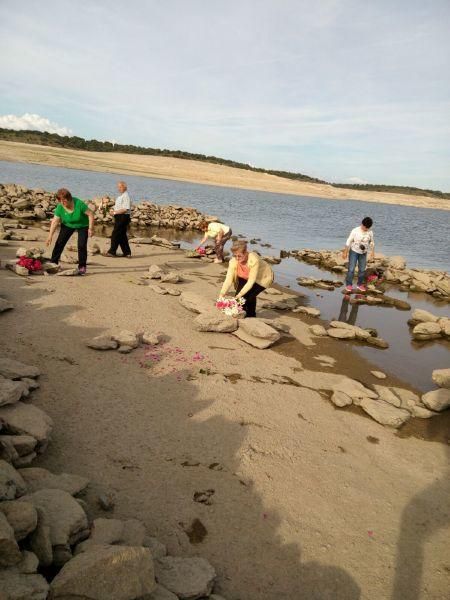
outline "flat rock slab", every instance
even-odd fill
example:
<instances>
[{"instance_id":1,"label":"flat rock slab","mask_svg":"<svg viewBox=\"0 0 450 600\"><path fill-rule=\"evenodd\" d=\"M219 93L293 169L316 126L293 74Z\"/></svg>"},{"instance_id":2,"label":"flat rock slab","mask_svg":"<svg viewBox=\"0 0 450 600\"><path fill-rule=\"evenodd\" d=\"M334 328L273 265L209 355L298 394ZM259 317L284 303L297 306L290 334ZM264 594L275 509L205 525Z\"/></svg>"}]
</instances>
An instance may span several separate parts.
<instances>
[{"instance_id":1,"label":"flat rock slab","mask_svg":"<svg viewBox=\"0 0 450 600\"><path fill-rule=\"evenodd\" d=\"M27 365L18 361L4 357L0 357L0 375L6 378L13 379L20 379L23 377L28 377L33 378L38 377L40 373L39 369L33 366Z\"/></svg>"},{"instance_id":2,"label":"flat rock slab","mask_svg":"<svg viewBox=\"0 0 450 600\"><path fill-rule=\"evenodd\" d=\"M179 300L181 305L188 310L199 314L211 311L214 307L214 303L208 300L201 295L193 292L185 292L180 295Z\"/></svg>"},{"instance_id":3,"label":"flat rock slab","mask_svg":"<svg viewBox=\"0 0 450 600\"><path fill-rule=\"evenodd\" d=\"M0 313L10 310L14 308L14 305L10 302L3 298L0 298Z\"/></svg>"},{"instance_id":4,"label":"flat rock slab","mask_svg":"<svg viewBox=\"0 0 450 600\"><path fill-rule=\"evenodd\" d=\"M355 333L352 329L342 328L331 328L327 330L327 335L333 338L338 339L353 339L357 338Z\"/></svg>"},{"instance_id":5,"label":"flat rock slab","mask_svg":"<svg viewBox=\"0 0 450 600\"><path fill-rule=\"evenodd\" d=\"M155 572L158 583L172 592L181 600L195 600L209 595L212 591L216 575L215 571L208 561L202 558L193 558L165 557L155 561Z\"/></svg>"},{"instance_id":6,"label":"flat rock slab","mask_svg":"<svg viewBox=\"0 0 450 600\"><path fill-rule=\"evenodd\" d=\"M8 600L46 600L48 594L49 586L43 576L36 574L23 574L11 569L0 571L0 598Z\"/></svg>"},{"instance_id":7,"label":"flat rock slab","mask_svg":"<svg viewBox=\"0 0 450 600\"><path fill-rule=\"evenodd\" d=\"M26 483L29 494L44 489L57 489L65 491L73 496L79 494L88 486L89 482L87 478L80 476L66 473L54 474L43 468L31 467L18 470Z\"/></svg>"},{"instance_id":8,"label":"flat rock slab","mask_svg":"<svg viewBox=\"0 0 450 600\"><path fill-rule=\"evenodd\" d=\"M404 409L395 407L380 400L376 400L368 398L362 399L360 407L376 421L381 424L396 428L400 427L411 417L410 412Z\"/></svg>"},{"instance_id":9,"label":"flat rock slab","mask_svg":"<svg viewBox=\"0 0 450 600\"><path fill-rule=\"evenodd\" d=\"M34 438L41 444L47 444L53 427L53 421L44 411L30 404L25 404L19 401L13 405L0 407L0 421L3 422L5 428L9 433L29 435Z\"/></svg>"},{"instance_id":10,"label":"flat rock slab","mask_svg":"<svg viewBox=\"0 0 450 600\"><path fill-rule=\"evenodd\" d=\"M153 563L150 551L144 548L116 546L102 547L97 546L86 552L79 554L67 563L53 580L51 584L51 600L85 599L102 600L133 600L150 594L156 587Z\"/></svg>"},{"instance_id":11,"label":"flat rock slab","mask_svg":"<svg viewBox=\"0 0 450 600\"><path fill-rule=\"evenodd\" d=\"M210 310L212 311L205 312L196 317L193 322L195 330L203 332L220 332L220 333L237 331L238 327L238 320L230 316L228 316L217 310Z\"/></svg>"},{"instance_id":12,"label":"flat rock slab","mask_svg":"<svg viewBox=\"0 0 450 600\"><path fill-rule=\"evenodd\" d=\"M101 335L93 338L86 343L87 346L93 349L100 350L113 350L117 349L119 344L116 340L113 340L111 335Z\"/></svg>"}]
</instances>

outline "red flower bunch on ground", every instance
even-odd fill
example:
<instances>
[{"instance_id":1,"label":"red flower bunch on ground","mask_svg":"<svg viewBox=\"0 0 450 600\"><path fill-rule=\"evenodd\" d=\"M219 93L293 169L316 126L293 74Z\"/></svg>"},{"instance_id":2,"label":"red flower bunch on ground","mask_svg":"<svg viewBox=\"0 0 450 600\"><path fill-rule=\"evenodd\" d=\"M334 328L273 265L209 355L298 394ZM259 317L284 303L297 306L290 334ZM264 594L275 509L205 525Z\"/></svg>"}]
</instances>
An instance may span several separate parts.
<instances>
[{"instance_id":1,"label":"red flower bunch on ground","mask_svg":"<svg viewBox=\"0 0 450 600\"><path fill-rule=\"evenodd\" d=\"M17 262L17 265L27 268L29 272L31 272L40 271L42 268L42 264L40 260L31 258L25 256L21 256Z\"/></svg>"},{"instance_id":2,"label":"red flower bunch on ground","mask_svg":"<svg viewBox=\"0 0 450 600\"><path fill-rule=\"evenodd\" d=\"M205 255L206 253L205 249L201 247L197 249L197 253L201 255Z\"/></svg>"}]
</instances>

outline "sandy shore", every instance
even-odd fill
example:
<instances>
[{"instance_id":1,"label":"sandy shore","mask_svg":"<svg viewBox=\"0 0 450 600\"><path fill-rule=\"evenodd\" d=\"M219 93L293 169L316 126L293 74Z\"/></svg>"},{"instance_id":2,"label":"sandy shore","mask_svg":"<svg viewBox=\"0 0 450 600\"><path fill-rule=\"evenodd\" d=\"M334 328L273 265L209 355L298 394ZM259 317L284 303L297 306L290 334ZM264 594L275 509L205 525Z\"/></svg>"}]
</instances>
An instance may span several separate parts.
<instances>
[{"instance_id":1,"label":"sandy shore","mask_svg":"<svg viewBox=\"0 0 450 600\"><path fill-rule=\"evenodd\" d=\"M0 141L0 160L25 162L44 165L104 172L108 172L176 180L189 182L286 194L318 197L336 200L361 200L370 202L427 208L450 210L450 201L443 199L378 192L368 192L348 189L336 188L329 185L293 181L271 175L197 161L163 157L132 155L128 154L80 151L4 141Z\"/></svg>"},{"instance_id":2,"label":"sandy shore","mask_svg":"<svg viewBox=\"0 0 450 600\"><path fill-rule=\"evenodd\" d=\"M112 486L118 495L114 517L139 517L175 554L204 556L218 569L220 589L228 600L304 600L444 599L449 585L448 543L449 445L396 435L394 431L351 411L336 409L323 394L296 383L304 369L323 370L316 358L324 353L337 361L327 372L348 374L369 385L377 382L370 373L371 365L360 358L346 344L310 337L307 318L290 315L281 317L295 333L296 340L283 338L273 350L257 351L230 334L200 333L192 329L193 314L182 308L177 297L160 296L137 283L150 264L167 264L183 273L186 280L177 287L200 293L213 301L223 276L223 267L185 259L184 253L153 246L134 247L134 260L91 256L88 277L62 278L57 276L22 278L0 269L0 293L15 304L15 309L1 315L1 352L42 369L41 388L33 393L33 403L47 411L56 423L53 442L36 464L57 471L73 472ZM86 347L85 340L112 329L151 330L164 336L164 343L155 349L152 361L145 358L143 348L123 356L115 352L100 353ZM200 519L208 533L201 543L192 545L185 532L194 519ZM211 506L193 501L194 492L213 489ZM1 259L13 258L17 246L37 244L14 242L0 249ZM408 385L389 375L386 385ZM272 311L261 311L266 318L280 317ZM421 422L424 429L433 428L432 419Z\"/></svg>"}]
</instances>

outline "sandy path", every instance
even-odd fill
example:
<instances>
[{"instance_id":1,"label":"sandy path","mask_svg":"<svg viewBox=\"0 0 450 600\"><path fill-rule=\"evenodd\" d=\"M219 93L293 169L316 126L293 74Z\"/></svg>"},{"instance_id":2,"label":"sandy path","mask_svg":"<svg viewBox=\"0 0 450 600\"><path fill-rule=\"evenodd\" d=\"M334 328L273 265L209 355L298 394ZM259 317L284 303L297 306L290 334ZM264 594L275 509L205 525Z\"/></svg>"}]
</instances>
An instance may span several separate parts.
<instances>
[{"instance_id":1,"label":"sandy path","mask_svg":"<svg viewBox=\"0 0 450 600\"><path fill-rule=\"evenodd\" d=\"M64 149L13 142L0 141L0 160L15 161L94 171L118 173L177 180L189 182L286 194L318 197L339 200L363 200L369 202L450 210L450 201L444 199L379 192L368 192L356 190L337 188L328 185L294 181L271 175L197 161L155 156L145 156L116 153L93 152Z\"/></svg>"},{"instance_id":2,"label":"sandy path","mask_svg":"<svg viewBox=\"0 0 450 600\"><path fill-rule=\"evenodd\" d=\"M42 368L41 388L33 394L33 401L55 419L54 440L38 464L56 471L71 471L112 486L117 492L116 516L139 517L174 553L204 555L218 568L220 588L229 600L351 600L355 599L444 600L449 588L448 537L450 521L448 501L450 489L447 445L402 438L371 420L334 407L320 393L292 385L255 382L255 378L297 377L302 363L271 350L257 351L230 335L196 333L191 326L193 315L180 306L177 297L160 296L133 282L152 263L171 262L185 272L187 281L179 286L215 297L222 268L183 260L183 255L155 247L140 247L132 261L92 257L87 278L34 278L29 282L1 269L0 294L14 301L15 309L0 316L2 352ZM94 352L83 341L110 328L147 329L166 334L166 343L154 351L159 360L143 369L144 350L127 355ZM202 543L191 544L185 531L198 518L208 532ZM357 356L345 350L332 372L348 372ZM192 501L195 491L214 490L210 506ZM369 373L370 365L359 359L357 369L363 382L374 381ZM320 346L303 345L305 364L324 349ZM233 383L220 375L201 375L199 368L235 375ZM309 345L306 325L295 318L296 328ZM13 248L0 248L3 259L13 255Z\"/></svg>"}]
</instances>

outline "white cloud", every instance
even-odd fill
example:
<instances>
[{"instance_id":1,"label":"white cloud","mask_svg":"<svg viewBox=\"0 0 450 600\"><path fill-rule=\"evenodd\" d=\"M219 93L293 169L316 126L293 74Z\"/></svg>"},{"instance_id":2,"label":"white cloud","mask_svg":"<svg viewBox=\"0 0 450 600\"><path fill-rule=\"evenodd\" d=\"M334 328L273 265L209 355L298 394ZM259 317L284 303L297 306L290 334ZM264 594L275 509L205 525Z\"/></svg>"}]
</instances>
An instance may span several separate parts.
<instances>
[{"instance_id":1,"label":"white cloud","mask_svg":"<svg viewBox=\"0 0 450 600\"><path fill-rule=\"evenodd\" d=\"M346 183L359 184L367 184L369 183L365 180L361 178L357 177L350 177L346 179Z\"/></svg>"},{"instance_id":2,"label":"white cloud","mask_svg":"<svg viewBox=\"0 0 450 600\"><path fill-rule=\"evenodd\" d=\"M20 116L11 114L5 115L0 115L0 127L15 130L34 130L44 132L55 133L61 135L66 135L70 136L73 132L69 128L60 126L46 118L36 114L25 113L24 115Z\"/></svg>"}]
</instances>

